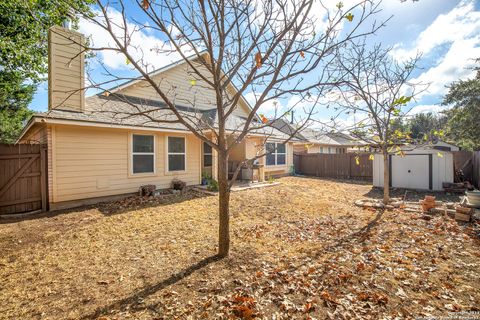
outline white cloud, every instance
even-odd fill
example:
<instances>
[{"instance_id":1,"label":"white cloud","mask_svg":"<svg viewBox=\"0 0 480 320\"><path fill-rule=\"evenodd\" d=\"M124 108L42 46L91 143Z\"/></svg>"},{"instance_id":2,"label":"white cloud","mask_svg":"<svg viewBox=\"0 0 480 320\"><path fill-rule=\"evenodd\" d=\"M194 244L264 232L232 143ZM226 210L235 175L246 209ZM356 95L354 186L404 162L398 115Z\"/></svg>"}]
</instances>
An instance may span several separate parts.
<instances>
[{"instance_id":1,"label":"white cloud","mask_svg":"<svg viewBox=\"0 0 480 320\"><path fill-rule=\"evenodd\" d=\"M474 38L478 36L480 32L480 12L475 11L475 1L471 0L462 0L459 4L446 14L441 14L424 30L420 34L414 42L413 46L408 47L403 44L396 44L392 53L395 58L402 60L406 58L415 56L418 51L426 56L433 52L437 47L464 39Z\"/></svg>"},{"instance_id":2,"label":"white cloud","mask_svg":"<svg viewBox=\"0 0 480 320\"><path fill-rule=\"evenodd\" d=\"M164 41L159 38L148 28L140 30L138 25L127 20L127 29L131 37L128 49L129 53L134 57L136 61L140 61L148 72L171 63L180 59L181 57L168 42ZM80 19L79 27L79 31L89 37L90 41L90 46L94 48L117 48L116 44L108 32L94 22L84 19ZM98 58L108 67L114 69L132 69L132 66L128 64L124 55L112 50L103 50L98 52ZM124 30L124 26L122 14L117 10L110 8L107 15L112 25L116 37L122 40ZM96 21L104 23L105 19L100 11L93 11L96 15ZM171 50L174 52L166 54L163 49Z\"/></svg>"},{"instance_id":3,"label":"white cloud","mask_svg":"<svg viewBox=\"0 0 480 320\"><path fill-rule=\"evenodd\" d=\"M293 111L295 115L295 118L301 121L305 120L312 111L312 115L317 115L319 112L321 107L326 105L321 103L326 101L324 97L319 98L313 95L312 96L303 98L299 95L293 95L286 99L281 100L277 99L269 100L261 105L258 111L259 114L263 114L269 118L280 118L284 113ZM260 93L250 92L244 95L249 104L253 106L256 104L257 100L260 96Z\"/></svg>"},{"instance_id":4,"label":"white cloud","mask_svg":"<svg viewBox=\"0 0 480 320\"><path fill-rule=\"evenodd\" d=\"M464 79L472 76L475 72L472 68L474 64L474 59L480 57L480 36L475 38L459 40L453 43L449 50L440 62L435 66L424 72L414 80L425 83L431 83L428 89L417 97L418 98L428 95L444 95L448 90L447 86L458 79Z\"/></svg>"},{"instance_id":5,"label":"white cloud","mask_svg":"<svg viewBox=\"0 0 480 320\"><path fill-rule=\"evenodd\" d=\"M430 112L437 113L442 111L446 109L446 107L438 105L418 105L414 107L410 109L410 110L408 113L409 116L411 116L422 113L426 113Z\"/></svg>"},{"instance_id":6,"label":"white cloud","mask_svg":"<svg viewBox=\"0 0 480 320\"><path fill-rule=\"evenodd\" d=\"M472 76L474 72L471 68L474 63L474 59L480 57L480 12L475 10L475 1L471 0L463 0L459 4L446 14L439 15L416 39L411 47L408 47L403 44L397 44L394 48L392 54L394 58L401 60L414 56L418 52L423 53L423 58L432 60L434 65L419 75L413 82L421 82L425 84L430 84L428 89L417 96L417 99L427 96L436 96L443 95L448 91L447 86L456 80ZM444 55L438 58L434 55L446 51Z\"/></svg>"},{"instance_id":7,"label":"white cloud","mask_svg":"<svg viewBox=\"0 0 480 320\"><path fill-rule=\"evenodd\" d=\"M283 108L284 109L279 100L275 99L274 100L270 100L262 104L258 110L259 115L260 114L264 114L271 117L276 116L278 117L281 113L282 112L284 112ZM260 97L260 93L248 92L250 93L244 94L245 98L252 107L256 104L259 97Z\"/></svg>"},{"instance_id":8,"label":"white cloud","mask_svg":"<svg viewBox=\"0 0 480 320\"><path fill-rule=\"evenodd\" d=\"M331 31L330 37L336 33L340 34L345 27L355 26L358 22L364 8L368 8L364 11L368 12L373 7L371 2L363 0L348 0L336 1L331 0L327 1L313 1L309 12L307 16L307 20L304 24L301 34L306 38L312 37L316 34L322 34L326 32L329 27L336 31ZM269 24L272 30L278 32L284 30L286 24L290 23L300 7L303 7L302 13L296 21L300 21L306 14L306 7L302 6L306 3L302 0L287 0L278 2L266 0L254 0L252 5L254 9L252 19L256 25L260 26L264 24L265 13L267 8L274 13L269 18ZM352 13L354 17L352 23L341 17L342 15ZM342 5L339 9L338 4Z\"/></svg>"}]
</instances>

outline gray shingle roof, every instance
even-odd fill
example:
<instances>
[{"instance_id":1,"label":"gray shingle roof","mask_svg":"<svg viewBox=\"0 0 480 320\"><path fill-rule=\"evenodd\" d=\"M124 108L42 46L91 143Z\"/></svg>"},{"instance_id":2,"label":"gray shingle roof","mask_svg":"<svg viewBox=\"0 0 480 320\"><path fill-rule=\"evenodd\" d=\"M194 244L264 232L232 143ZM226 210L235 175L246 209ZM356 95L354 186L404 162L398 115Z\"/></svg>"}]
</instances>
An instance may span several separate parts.
<instances>
[{"instance_id":1,"label":"gray shingle roof","mask_svg":"<svg viewBox=\"0 0 480 320\"><path fill-rule=\"evenodd\" d=\"M35 114L37 116L55 119L92 122L102 124L134 126L153 128L160 128L182 130L186 129L184 125L175 121L175 115L161 103L138 98L112 95L108 97L101 95L98 95L86 98L86 103L85 112L78 112L56 109L43 113ZM194 118L196 114L185 110L184 112ZM158 119L158 121L152 121L152 118ZM201 114L197 115L200 119Z\"/></svg>"},{"instance_id":2,"label":"gray shingle roof","mask_svg":"<svg viewBox=\"0 0 480 320\"><path fill-rule=\"evenodd\" d=\"M43 113L38 113L33 116L38 117L54 119L89 122L108 125L115 125L134 126L142 128L153 128L189 131L187 127L178 121L177 117L172 110L168 108L166 104L160 101L122 95L112 94L108 96L100 94L86 98L86 103L85 112L79 112L56 109ZM177 110L188 123L194 127L200 129L218 128L218 114L215 108L204 110L182 106L177 106ZM285 139L289 137L286 134L272 127L265 127L261 124L257 124L252 125L260 127L256 129L252 129L251 133L272 136L278 138ZM245 124L246 119L235 115L230 115L226 124L226 129L232 131L240 132Z\"/></svg>"}]
</instances>

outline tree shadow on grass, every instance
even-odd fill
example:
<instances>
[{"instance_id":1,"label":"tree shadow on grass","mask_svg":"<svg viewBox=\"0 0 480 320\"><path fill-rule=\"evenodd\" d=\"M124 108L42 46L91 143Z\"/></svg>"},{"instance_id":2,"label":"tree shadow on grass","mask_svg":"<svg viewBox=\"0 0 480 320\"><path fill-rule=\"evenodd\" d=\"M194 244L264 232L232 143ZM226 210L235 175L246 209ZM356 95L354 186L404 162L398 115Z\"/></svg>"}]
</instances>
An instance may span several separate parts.
<instances>
[{"instance_id":1,"label":"tree shadow on grass","mask_svg":"<svg viewBox=\"0 0 480 320\"><path fill-rule=\"evenodd\" d=\"M390 197L397 198L405 198L406 201L415 202L419 200L424 199L425 195L431 195L435 196L437 200L450 202L454 202L459 201L459 194L447 194L441 191L417 190L410 189L396 188L390 188ZM383 188L373 187L367 192L363 196L374 199L383 199Z\"/></svg>"},{"instance_id":2,"label":"tree shadow on grass","mask_svg":"<svg viewBox=\"0 0 480 320\"><path fill-rule=\"evenodd\" d=\"M349 184L362 185L372 185L372 181L368 179L358 178L337 178L323 177L319 177L311 175L305 175L297 174L293 177L301 179L307 179L322 180L332 182L345 183Z\"/></svg>"},{"instance_id":3,"label":"tree shadow on grass","mask_svg":"<svg viewBox=\"0 0 480 320\"><path fill-rule=\"evenodd\" d=\"M337 250L350 243L350 242L355 240L361 243L363 243L368 237L371 229L375 228L380 222L384 214L385 210L383 209L377 209L376 212L376 216L364 226L357 230L342 237L337 240L332 244L326 247L322 248L322 250L316 253L315 256L317 258L322 255L326 252L329 252Z\"/></svg>"},{"instance_id":4,"label":"tree shadow on grass","mask_svg":"<svg viewBox=\"0 0 480 320\"><path fill-rule=\"evenodd\" d=\"M199 270L214 262L216 262L222 259L222 257L218 255L213 255L199 261L196 263L174 274L160 282L146 287L133 293L129 296L119 300L109 305L98 308L91 313L83 316L79 319L96 319L101 316L109 314L113 310L118 310L123 311L127 309L135 309L135 306L142 300L167 287L172 285L193 274L194 272Z\"/></svg>"}]
</instances>

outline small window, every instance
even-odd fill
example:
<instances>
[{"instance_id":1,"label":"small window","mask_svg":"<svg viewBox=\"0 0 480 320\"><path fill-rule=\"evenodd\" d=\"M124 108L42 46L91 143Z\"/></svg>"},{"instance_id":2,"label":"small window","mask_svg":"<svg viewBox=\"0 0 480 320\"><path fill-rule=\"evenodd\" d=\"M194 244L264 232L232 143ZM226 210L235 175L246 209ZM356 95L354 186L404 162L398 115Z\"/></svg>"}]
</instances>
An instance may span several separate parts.
<instances>
[{"instance_id":1,"label":"small window","mask_svg":"<svg viewBox=\"0 0 480 320\"><path fill-rule=\"evenodd\" d=\"M133 174L144 173L154 173L155 160L154 135L137 135L133 134L132 137L132 170Z\"/></svg>"},{"instance_id":2,"label":"small window","mask_svg":"<svg viewBox=\"0 0 480 320\"><path fill-rule=\"evenodd\" d=\"M204 167L211 167L212 165L212 147L208 144L205 141L203 144L203 163Z\"/></svg>"},{"instance_id":3,"label":"small window","mask_svg":"<svg viewBox=\"0 0 480 320\"><path fill-rule=\"evenodd\" d=\"M185 138L181 137L168 137L168 171L185 171L185 160L186 156L185 149Z\"/></svg>"},{"instance_id":4,"label":"small window","mask_svg":"<svg viewBox=\"0 0 480 320\"><path fill-rule=\"evenodd\" d=\"M269 142L267 143L266 144L266 153L267 151L266 160L266 165L268 166L281 165L285 165L286 163L286 145L282 143L277 143Z\"/></svg>"}]
</instances>

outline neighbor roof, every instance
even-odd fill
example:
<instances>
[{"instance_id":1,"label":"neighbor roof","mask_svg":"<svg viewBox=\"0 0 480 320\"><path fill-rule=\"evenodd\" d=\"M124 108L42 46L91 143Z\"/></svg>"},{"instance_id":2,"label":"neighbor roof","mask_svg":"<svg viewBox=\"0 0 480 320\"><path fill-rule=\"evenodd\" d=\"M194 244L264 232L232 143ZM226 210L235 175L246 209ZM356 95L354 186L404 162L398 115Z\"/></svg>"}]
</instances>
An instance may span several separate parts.
<instances>
[{"instance_id":1,"label":"neighbor roof","mask_svg":"<svg viewBox=\"0 0 480 320\"><path fill-rule=\"evenodd\" d=\"M315 130L311 128L303 128L297 131L298 125L290 123L282 119L278 119L272 122L272 126L285 133L290 135L294 133L296 138L300 141L311 143L324 145L339 146L357 146L362 144L358 141L357 141L351 136L347 134L339 132L322 133L322 132Z\"/></svg>"}]
</instances>

